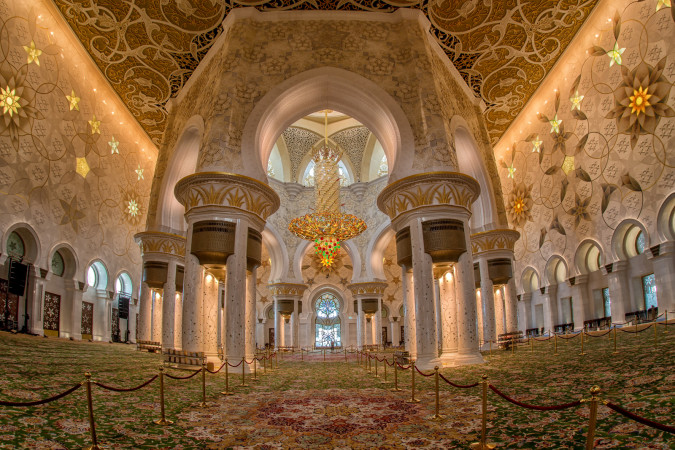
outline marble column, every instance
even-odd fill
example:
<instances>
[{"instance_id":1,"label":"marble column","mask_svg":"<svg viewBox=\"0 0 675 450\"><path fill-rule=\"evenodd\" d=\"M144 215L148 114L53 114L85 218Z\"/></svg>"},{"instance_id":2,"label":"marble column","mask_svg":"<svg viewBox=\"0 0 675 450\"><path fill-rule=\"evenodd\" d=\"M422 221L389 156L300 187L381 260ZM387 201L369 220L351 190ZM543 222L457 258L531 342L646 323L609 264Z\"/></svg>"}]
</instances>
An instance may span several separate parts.
<instances>
[{"instance_id":1,"label":"marble column","mask_svg":"<svg viewBox=\"0 0 675 450\"><path fill-rule=\"evenodd\" d=\"M527 329L533 328L533 323L532 296L532 292L526 292L521 295L522 315L521 314L522 323L520 324L521 330L525 335Z\"/></svg>"},{"instance_id":2,"label":"marble column","mask_svg":"<svg viewBox=\"0 0 675 450\"><path fill-rule=\"evenodd\" d=\"M82 301L83 292L79 288L77 280L68 280L65 284L66 295L70 300L70 308L65 310L69 316L67 320L70 322L69 331L69 336L76 340L82 340L81 331Z\"/></svg>"},{"instance_id":3,"label":"marble column","mask_svg":"<svg viewBox=\"0 0 675 450\"><path fill-rule=\"evenodd\" d=\"M183 296L181 292L176 292L175 297L174 311L175 315L174 320L174 344L173 348L180 350L182 349L182 324L183 302Z\"/></svg>"},{"instance_id":4,"label":"marble column","mask_svg":"<svg viewBox=\"0 0 675 450\"><path fill-rule=\"evenodd\" d=\"M470 252L466 251L459 257L459 261L455 265L455 274L457 321L457 354L454 358L454 361L461 364L476 364L484 362L479 350L479 345L477 333L476 318L475 286L472 256ZM470 242L467 242L467 249L471 249ZM465 229L469 228L465 223Z\"/></svg>"},{"instance_id":5,"label":"marble column","mask_svg":"<svg viewBox=\"0 0 675 450\"><path fill-rule=\"evenodd\" d=\"M442 351L442 343L443 335L441 301L440 284L440 280L438 274L434 271L434 307L436 319L436 330L438 350L439 358Z\"/></svg>"},{"instance_id":6,"label":"marble column","mask_svg":"<svg viewBox=\"0 0 675 450\"><path fill-rule=\"evenodd\" d=\"M274 333L275 340L274 347L277 349L284 346L284 319L279 309L278 303L278 299L275 298L274 303L274 313L275 335Z\"/></svg>"},{"instance_id":7,"label":"marble column","mask_svg":"<svg viewBox=\"0 0 675 450\"><path fill-rule=\"evenodd\" d=\"M495 293L495 329L496 339L498 339L499 335L507 333L507 330L505 316L505 306L504 297L505 287L503 284Z\"/></svg>"},{"instance_id":8,"label":"marble column","mask_svg":"<svg viewBox=\"0 0 675 450\"><path fill-rule=\"evenodd\" d=\"M265 337L266 319L258 319L256 325L256 341L258 346L260 347L264 347L265 343Z\"/></svg>"},{"instance_id":9,"label":"marble column","mask_svg":"<svg viewBox=\"0 0 675 450\"><path fill-rule=\"evenodd\" d=\"M623 323L625 320L625 313L633 311L630 292L630 287L627 261L617 261L612 264L607 266L610 270L609 272L606 267L602 269L607 275L608 286L610 297L610 305L612 322L617 323Z\"/></svg>"},{"instance_id":10,"label":"marble column","mask_svg":"<svg viewBox=\"0 0 675 450\"><path fill-rule=\"evenodd\" d=\"M397 346L399 345L400 339L400 323L397 321L390 318L390 323L389 321L391 332L391 338L392 346L396 347Z\"/></svg>"},{"instance_id":11,"label":"marble column","mask_svg":"<svg viewBox=\"0 0 675 450\"><path fill-rule=\"evenodd\" d=\"M291 314L290 321L290 340L289 345L292 347L298 347L298 339L299 335L298 330L298 318L297 305L298 304L294 305L294 310Z\"/></svg>"},{"instance_id":12,"label":"marble column","mask_svg":"<svg viewBox=\"0 0 675 450\"><path fill-rule=\"evenodd\" d=\"M481 300L483 319L483 340L485 341L489 340L493 342L496 338L495 331L495 310L494 305L495 301L494 294L494 288L493 283L490 277L488 266L488 261L485 257L478 260L481 277L480 286L481 284Z\"/></svg>"},{"instance_id":13,"label":"marble column","mask_svg":"<svg viewBox=\"0 0 675 450\"><path fill-rule=\"evenodd\" d=\"M362 307L362 300L359 296L357 299L357 349L362 350L364 345L366 345L366 329L365 314Z\"/></svg>"},{"instance_id":14,"label":"marble column","mask_svg":"<svg viewBox=\"0 0 675 450\"><path fill-rule=\"evenodd\" d=\"M167 280L163 288L162 311L162 323L161 342L162 348L169 349L175 348L175 341L174 337L175 329L175 323L176 271L176 260L169 260L168 265Z\"/></svg>"},{"instance_id":15,"label":"marble column","mask_svg":"<svg viewBox=\"0 0 675 450\"><path fill-rule=\"evenodd\" d=\"M658 247L658 254L655 245L648 255L652 254L652 262L656 288L658 311L661 313L668 311L670 316L669 320L674 316L673 311L675 311L675 295L672 294L675 290L675 241L662 242Z\"/></svg>"},{"instance_id":16,"label":"marble column","mask_svg":"<svg viewBox=\"0 0 675 450\"><path fill-rule=\"evenodd\" d=\"M555 326L559 323L557 294L558 286L556 283L545 287L543 302L544 314L544 332L552 332Z\"/></svg>"},{"instance_id":17,"label":"marble column","mask_svg":"<svg viewBox=\"0 0 675 450\"><path fill-rule=\"evenodd\" d=\"M219 364L217 331L218 325L219 280L213 275L207 273L203 282L202 331L203 353L204 351L208 363L214 365Z\"/></svg>"},{"instance_id":18,"label":"marble column","mask_svg":"<svg viewBox=\"0 0 675 450\"><path fill-rule=\"evenodd\" d=\"M163 301L162 294L156 289L153 295L152 322L152 341L162 343L162 319Z\"/></svg>"},{"instance_id":19,"label":"marble column","mask_svg":"<svg viewBox=\"0 0 675 450\"><path fill-rule=\"evenodd\" d=\"M152 335L151 331L152 315L152 289L144 282L142 282L141 286L139 302L139 314L137 336L138 340L146 341L150 341Z\"/></svg>"},{"instance_id":20,"label":"marble column","mask_svg":"<svg viewBox=\"0 0 675 450\"><path fill-rule=\"evenodd\" d=\"M441 352L440 356L443 366L450 366L454 365L454 358L457 352L457 312L454 277L454 269L451 269L439 278L440 313L442 330L441 337Z\"/></svg>"},{"instance_id":21,"label":"marble column","mask_svg":"<svg viewBox=\"0 0 675 450\"><path fill-rule=\"evenodd\" d=\"M203 306L203 286L205 274L205 270L199 263L198 258L187 251L185 259L186 264L185 266L183 300L182 329L182 351L198 352L202 350Z\"/></svg>"},{"instance_id":22,"label":"marble column","mask_svg":"<svg viewBox=\"0 0 675 450\"><path fill-rule=\"evenodd\" d=\"M245 339L245 357L249 362L255 356L256 342L255 328L256 326L256 294L257 272L257 268L253 267L246 275L246 291L245 318L246 322Z\"/></svg>"},{"instance_id":23,"label":"marble column","mask_svg":"<svg viewBox=\"0 0 675 450\"><path fill-rule=\"evenodd\" d=\"M413 287L414 283L413 278L413 273L404 265L402 268L402 280L403 302L405 315L404 328L405 350L408 351L411 359L416 359L417 357L416 319L415 310L415 300L413 292Z\"/></svg>"},{"instance_id":24,"label":"marble column","mask_svg":"<svg viewBox=\"0 0 675 450\"><path fill-rule=\"evenodd\" d=\"M413 267L413 275L415 282L413 287L415 308L417 355L416 360L420 370L429 370L440 363L438 359L438 342L436 332L436 324L433 275L432 268L432 258L424 249L422 221L419 217L409 222L411 240Z\"/></svg>"},{"instance_id":25,"label":"marble column","mask_svg":"<svg viewBox=\"0 0 675 450\"><path fill-rule=\"evenodd\" d=\"M592 318L591 312L591 302L588 295L588 277L587 273L582 275L578 275L567 280L567 283L572 287L573 317L575 330L580 330L584 328L584 321Z\"/></svg>"},{"instance_id":26,"label":"marble column","mask_svg":"<svg viewBox=\"0 0 675 450\"><path fill-rule=\"evenodd\" d=\"M483 308L482 294L481 289L476 289L475 291L476 313L477 335L480 346L484 340L483 335L484 335L483 324L483 317L484 313Z\"/></svg>"},{"instance_id":27,"label":"marble column","mask_svg":"<svg viewBox=\"0 0 675 450\"><path fill-rule=\"evenodd\" d=\"M515 279L512 277L504 288L504 302L506 326L506 332L510 333L518 330L518 304L516 294L516 290Z\"/></svg>"},{"instance_id":28,"label":"marble column","mask_svg":"<svg viewBox=\"0 0 675 450\"><path fill-rule=\"evenodd\" d=\"M248 231L248 221L242 218L237 221L235 236L234 253L227 258L226 297L227 310L225 331L226 341L225 355L231 361L239 361L245 356L246 324L246 262Z\"/></svg>"},{"instance_id":29,"label":"marble column","mask_svg":"<svg viewBox=\"0 0 675 450\"><path fill-rule=\"evenodd\" d=\"M378 346L378 348L383 348L384 343L382 341L382 320L381 316L382 308L382 300L378 297L377 302L378 300L378 309L374 316L374 344Z\"/></svg>"}]
</instances>

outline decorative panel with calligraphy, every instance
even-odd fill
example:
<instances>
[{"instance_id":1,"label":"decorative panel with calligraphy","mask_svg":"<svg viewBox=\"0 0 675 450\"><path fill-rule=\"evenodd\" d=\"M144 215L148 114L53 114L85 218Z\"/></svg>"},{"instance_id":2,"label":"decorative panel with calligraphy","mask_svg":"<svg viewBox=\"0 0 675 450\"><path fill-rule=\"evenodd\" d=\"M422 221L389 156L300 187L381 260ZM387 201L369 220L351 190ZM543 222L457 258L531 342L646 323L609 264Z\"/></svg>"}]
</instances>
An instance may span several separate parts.
<instances>
[{"instance_id":1,"label":"decorative panel with calligraphy","mask_svg":"<svg viewBox=\"0 0 675 450\"><path fill-rule=\"evenodd\" d=\"M93 310L94 306L93 303L83 302L82 305L82 312L81 327L82 339L84 340L93 338Z\"/></svg>"},{"instance_id":2,"label":"decorative panel with calligraphy","mask_svg":"<svg viewBox=\"0 0 675 450\"><path fill-rule=\"evenodd\" d=\"M58 337L60 328L60 314L61 296L49 292L45 292L44 303L44 320L43 324L45 336Z\"/></svg>"}]
</instances>

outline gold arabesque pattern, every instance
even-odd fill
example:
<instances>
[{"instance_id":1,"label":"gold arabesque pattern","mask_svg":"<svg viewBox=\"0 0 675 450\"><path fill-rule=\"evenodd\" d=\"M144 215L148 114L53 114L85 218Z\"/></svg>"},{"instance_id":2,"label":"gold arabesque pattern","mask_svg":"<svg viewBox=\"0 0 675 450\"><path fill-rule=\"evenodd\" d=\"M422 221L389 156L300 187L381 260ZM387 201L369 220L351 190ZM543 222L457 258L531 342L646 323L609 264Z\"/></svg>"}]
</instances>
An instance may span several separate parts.
<instances>
[{"instance_id":1,"label":"gold arabesque pattern","mask_svg":"<svg viewBox=\"0 0 675 450\"><path fill-rule=\"evenodd\" d=\"M263 0L256 2L244 0L182 0L174 2L157 2L146 0L100 0L84 3L77 0L54 0L55 4L106 77L153 140L159 144L167 124L166 102L178 93L222 31L222 21L233 8L251 6L261 10L353 10L390 12L402 7L420 9L431 22L431 32L468 84L487 104L486 117L493 145L522 108L596 5L597 0L508 0L499 2L446 0L435 2L416 0L405 1L383 0L320 1L308 0Z\"/></svg>"},{"instance_id":2,"label":"gold arabesque pattern","mask_svg":"<svg viewBox=\"0 0 675 450\"><path fill-rule=\"evenodd\" d=\"M471 235L471 242L472 252L474 256L491 251L505 250L513 252L515 243L520 237L520 233L517 231L509 229L499 229L478 233Z\"/></svg>"},{"instance_id":3,"label":"gold arabesque pattern","mask_svg":"<svg viewBox=\"0 0 675 450\"><path fill-rule=\"evenodd\" d=\"M139 244L142 254L145 255L151 253L158 253L171 256L175 256L183 258L185 255L185 246L186 240L183 236L160 232L142 232L135 235L134 238Z\"/></svg>"}]
</instances>

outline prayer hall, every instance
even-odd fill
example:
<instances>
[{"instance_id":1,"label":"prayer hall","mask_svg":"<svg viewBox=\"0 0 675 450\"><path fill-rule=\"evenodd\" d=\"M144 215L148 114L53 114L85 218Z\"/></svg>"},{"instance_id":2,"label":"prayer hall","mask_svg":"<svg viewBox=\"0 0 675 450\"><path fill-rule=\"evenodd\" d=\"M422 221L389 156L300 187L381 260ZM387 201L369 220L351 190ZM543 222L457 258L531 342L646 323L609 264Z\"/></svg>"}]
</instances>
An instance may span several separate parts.
<instances>
[{"instance_id":1,"label":"prayer hall","mask_svg":"<svg viewBox=\"0 0 675 450\"><path fill-rule=\"evenodd\" d=\"M582 449L675 449L675 4L663 0L0 0L0 449Z\"/></svg>"}]
</instances>

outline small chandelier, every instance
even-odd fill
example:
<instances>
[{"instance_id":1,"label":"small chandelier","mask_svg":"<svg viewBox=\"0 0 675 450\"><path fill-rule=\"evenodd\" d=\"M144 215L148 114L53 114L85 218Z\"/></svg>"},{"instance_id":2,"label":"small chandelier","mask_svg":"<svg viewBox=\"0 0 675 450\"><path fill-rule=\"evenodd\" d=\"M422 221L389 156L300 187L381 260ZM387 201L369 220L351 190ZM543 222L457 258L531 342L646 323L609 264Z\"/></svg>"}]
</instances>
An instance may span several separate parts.
<instances>
[{"instance_id":1,"label":"small chandelier","mask_svg":"<svg viewBox=\"0 0 675 450\"><path fill-rule=\"evenodd\" d=\"M314 242L315 253L319 258L323 269L330 269L339 253L342 242L353 238L364 232L367 227L364 221L354 215L342 213L340 201L340 182L338 164L342 155L341 149L329 146L327 136L328 110L325 110L325 129L323 145L314 150L312 158L315 164L314 170L315 182L315 212L293 219L289 225L289 230L297 236L303 239Z\"/></svg>"}]
</instances>

